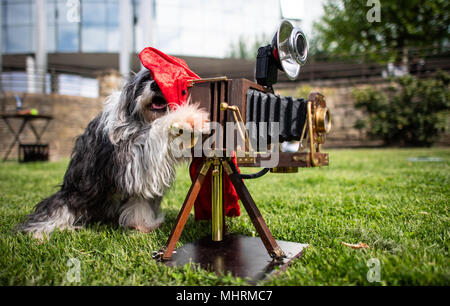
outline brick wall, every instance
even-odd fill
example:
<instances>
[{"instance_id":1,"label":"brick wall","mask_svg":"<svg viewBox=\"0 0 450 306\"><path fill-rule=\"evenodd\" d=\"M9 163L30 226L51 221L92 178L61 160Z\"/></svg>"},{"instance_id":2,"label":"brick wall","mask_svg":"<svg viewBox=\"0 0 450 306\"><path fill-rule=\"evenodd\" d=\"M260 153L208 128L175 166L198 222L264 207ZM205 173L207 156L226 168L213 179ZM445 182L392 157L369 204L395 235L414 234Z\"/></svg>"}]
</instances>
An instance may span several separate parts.
<instances>
[{"instance_id":1,"label":"brick wall","mask_svg":"<svg viewBox=\"0 0 450 306\"><path fill-rule=\"evenodd\" d=\"M367 84L361 83L357 84L343 83L339 85L335 83L322 82L322 84L303 84L297 87L289 84L278 84L276 92L286 96L302 97L307 98L310 92L319 92L326 96L327 105L330 109L332 117L332 127L330 132L327 136L325 147L363 147L382 146L383 142L379 140L370 140L365 131L360 131L354 128L356 121L360 118L364 118L364 112L354 108L354 100L352 96L352 91L356 88L363 88L369 86L374 87L380 90L384 90L391 84L384 82ZM441 135L434 145L440 146L450 146L450 134L446 133Z\"/></svg>"},{"instance_id":2,"label":"brick wall","mask_svg":"<svg viewBox=\"0 0 450 306\"><path fill-rule=\"evenodd\" d=\"M99 99L58 95L27 94L22 98L23 108L37 108L40 114L51 115L53 118L42 137L41 142L49 144L50 152L50 160L57 160L61 158L70 156L74 143L75 138L83 132L87 125L95 116L101 112L103 105L103 99ZM3 120L0 121L0 157L3 157L10 144L13 140L13 136L10 132ZM15 112L16 106L15 96L11 93L6 93L0 102L0 111L9 113ZM26 126L20 138L22 143L35 143L35 138L29 126ZM19 119L8 119L14 130L18 130L21 122ZM34 120L33 124L39 132L43 128L45 121L41 120ZM17 159L18 154L16 145L11 152L9 156L10 159Z\"/></svg>"}]
</instances>

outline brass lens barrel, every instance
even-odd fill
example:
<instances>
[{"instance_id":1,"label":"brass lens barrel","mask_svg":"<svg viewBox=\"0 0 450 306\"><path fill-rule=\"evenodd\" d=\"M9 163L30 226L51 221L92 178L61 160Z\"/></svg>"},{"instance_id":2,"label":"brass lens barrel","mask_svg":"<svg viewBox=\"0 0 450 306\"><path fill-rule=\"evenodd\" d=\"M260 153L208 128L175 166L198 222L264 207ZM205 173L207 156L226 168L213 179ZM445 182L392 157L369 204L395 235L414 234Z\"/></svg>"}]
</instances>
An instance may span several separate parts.
<instances>
[{"instance_id":1,"label":"brass lens barrel","mask_svg":"<svg viewBox=\"0 0 450 306\"><path fill-rule=\"evenodd\" d=\"M315 117L315 121L318 132L323 133L327 133L330 131L331 127L331 117L329 109L326 107L320 107L316 110Z\"/></svg>"},{"instance_id":2,"label":"brass lens barrel","mask_svg":"<svg viewBox=\"0 0 450 306\"><path fill-rule=\"evenodd\" d=\"M223 168L221 163L217 160L218 161L214 163L214 167L212 173L212 241L223 241L223 231L224 227L223 222L223 190L222 186Z\"/></svg>"}]
</instances>

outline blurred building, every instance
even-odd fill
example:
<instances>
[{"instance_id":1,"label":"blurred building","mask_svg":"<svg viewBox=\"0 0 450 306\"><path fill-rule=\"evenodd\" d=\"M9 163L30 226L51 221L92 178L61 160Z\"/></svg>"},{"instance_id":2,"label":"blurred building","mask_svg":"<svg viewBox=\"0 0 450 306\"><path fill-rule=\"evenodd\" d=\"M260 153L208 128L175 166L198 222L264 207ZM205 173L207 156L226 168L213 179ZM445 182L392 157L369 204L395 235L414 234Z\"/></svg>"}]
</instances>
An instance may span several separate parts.
<instances>
[{"instance_id":1,"label":"blurred building","mask_svg":"<svg viewBox=\"0 0 450 306\"><path fill-rule=\"evenodd\" d=\"M4 91L39 92L96 97L106 85L98 84L103 80L120 79L120 75L125 76L131 71L137 71L141 68L137 56L138 52L147 46L153 46L167 53L183 57L199 75L207 77L223 71L223 67L239 67L253 73L253 64L238 62L230 65L229 61L218 59L228 56L231 46L241 38L251 41L263 36L271 37L281 18L280 2L275 0L224 1L218 0L163 0L3 0L1 6L1 47L3 58L2 86ZM217 61L199 60L198 58L218 58Z\"/></svg>"}]
</instances>

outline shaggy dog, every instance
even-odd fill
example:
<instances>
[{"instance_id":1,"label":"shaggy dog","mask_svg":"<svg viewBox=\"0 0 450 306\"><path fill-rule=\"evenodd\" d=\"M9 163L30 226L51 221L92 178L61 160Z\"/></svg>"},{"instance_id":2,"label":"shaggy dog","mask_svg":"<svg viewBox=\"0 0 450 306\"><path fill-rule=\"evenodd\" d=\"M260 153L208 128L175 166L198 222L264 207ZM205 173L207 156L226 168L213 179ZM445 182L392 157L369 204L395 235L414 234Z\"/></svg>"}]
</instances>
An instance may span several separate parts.
<instances>
[{"instance_id":1,"label":"shaggy dog","mask_svg":"<svg viewBox=\"0 0 450 306\"><path fill-rule=\"evenodd\" d=\"M32 233L34 237L40 238L56 229L69 229L78 228L93 222L114 223L124 227L137 229L142 232L148 232L158 227L163 222L163 217L160 213L160 204L163 196L173 182L175 174L175 166L183 159L183 146L171 145L180 134L180 129L192 133L200 133L207 128L208 114L194 105L188 103L169 111L169 106L149 70L143 69L126 84L121 93L114 94L107 98L103 112L90 122L83 134L77 138L72 154L70 163L64 177L60 190L36 205L35 210L19 228L23 231Z\"/></svg>"}]
</instances>

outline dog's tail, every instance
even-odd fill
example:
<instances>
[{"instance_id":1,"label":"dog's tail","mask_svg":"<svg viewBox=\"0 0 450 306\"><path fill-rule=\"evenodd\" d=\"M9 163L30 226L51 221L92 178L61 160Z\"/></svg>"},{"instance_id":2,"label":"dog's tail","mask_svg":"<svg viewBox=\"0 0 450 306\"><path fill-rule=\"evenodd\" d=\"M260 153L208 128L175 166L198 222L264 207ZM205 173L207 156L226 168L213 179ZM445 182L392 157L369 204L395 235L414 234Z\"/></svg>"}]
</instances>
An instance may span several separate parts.
<instances>
[{"instance_id":1,"label":"dog's tail","mask_svg":"<svg viewBox=\"0 0 450 306\"><path fill-rule=\"evenodd\" d=\"M76 221L76 217L70 210L60 191L45 199L36 205L34 212L27 216L23 223L19 224L15 230L27 233L31 233L33 237L42 239L44 235L48 235L57 228L60 229L72 229Z\"/></svg>"}]
</instances>

